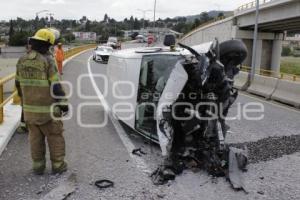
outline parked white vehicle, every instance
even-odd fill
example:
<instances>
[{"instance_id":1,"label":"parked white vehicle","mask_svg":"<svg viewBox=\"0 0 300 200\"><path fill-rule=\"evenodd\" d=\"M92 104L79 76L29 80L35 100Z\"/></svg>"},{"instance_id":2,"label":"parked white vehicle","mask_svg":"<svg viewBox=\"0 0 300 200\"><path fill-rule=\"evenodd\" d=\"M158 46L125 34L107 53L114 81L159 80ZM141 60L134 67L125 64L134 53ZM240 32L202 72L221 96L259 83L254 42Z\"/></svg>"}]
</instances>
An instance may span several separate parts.
<instances>
[{"instance_id":1,"label":"parked white vehicle","mask_svg":"<svg viewBox=\"0 0 300 200\"><path fill-rule=\"evenodd\" d=\"M113 48L108 46L99 46L95 48L93 55L93 60L95 61L104 62L102 63L107 63L111 54L113 53Z\"/></svg>"},{"instance_id":2,"label":"parked white vehicle","mask_svg":"<svg viewBox=\"0 0 300 200\"><path fill-rule=\"evenodd\" d=\"M116 37L109 37L107 42L107 46L109 46L113 48L113 49L117 49L119 46L118 38Z\"/></svg>"},{"instance_id":3,"label":"parked white vehicle","mask_svg":"<svg viewBox=\"0 0 300 200\"><path fill-rule=\"evenodd\" d=\"M137 35L135 39L140 43L144 43L147 42L147 38L143 35L138 35L138 37Z\"/></svg>"}]
</instances>

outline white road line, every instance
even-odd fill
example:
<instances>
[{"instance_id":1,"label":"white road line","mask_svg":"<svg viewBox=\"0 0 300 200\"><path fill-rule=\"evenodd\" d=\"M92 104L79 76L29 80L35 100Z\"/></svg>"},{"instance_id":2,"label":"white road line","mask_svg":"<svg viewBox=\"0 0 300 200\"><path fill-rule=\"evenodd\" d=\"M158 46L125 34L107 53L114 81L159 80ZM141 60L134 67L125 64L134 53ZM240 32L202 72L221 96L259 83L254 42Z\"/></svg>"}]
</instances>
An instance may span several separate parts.
<instances>
[{"instance_id":1,"label":"white road line","mask_svg":"<svg viewBox=\"0 0 300 200\"><path fill-rule=\"evenodd\" d=\"M109 116L121 140L123 144L127 150L131 158L136 164L137 168L148 175L150 175L151 171L147 164L146 164L145 160L140 157L135 156L132 154L132 150L136 149L135 148L134 144L133 144L124 130L121 126L119 122L113 117L110 109L107 103L107 102L99 89L96 83L92 73L90 63L92 56L90 56L87 64L89 75L91 82L96 93L105 110ZM177 183L177 191L181 190L185 200L191 200L194 199L190 197L186 192L183 185L179 183Z\"/></svg>"},{"instance_id":2,"label":"white road line","mask_svg":"<svg viewBox=\"0 0 300 200\"><path fill-rule=\"evenodd\" d=\"M110 109L104 97L98 87L95 80L92 72L91 69L90 63L92 56L90 56L87 63L88 70L90 79L94 89L98 97L106 112L109 116L120 138L122 142L126 148L129 154L132 159L136 164L137 168L149 175L151 172L150 168L148 166L144 160L140 157L133 155L132 152L135 148L134 144L133 144L124 130L121 126L119 122L113 117Z\"/></svg>"},{"instance_id":3,"label":"white road line","mask_svg":"<svg viewBox=\"0 0 300 200\"><path fill-rule=\"evenodd\" d=\"M261 102L266 103L273 106L283 109L285 109L285 110L294 112L298 114L300 114L300 110L299 110L296 108L294 109L287 106L281 105L281 104L270 101L265 100L258 97L253 96L250 94L248 94L244 92L239 92L239 96L240 95L254 99Z\"/></svg>"}]
</instances>

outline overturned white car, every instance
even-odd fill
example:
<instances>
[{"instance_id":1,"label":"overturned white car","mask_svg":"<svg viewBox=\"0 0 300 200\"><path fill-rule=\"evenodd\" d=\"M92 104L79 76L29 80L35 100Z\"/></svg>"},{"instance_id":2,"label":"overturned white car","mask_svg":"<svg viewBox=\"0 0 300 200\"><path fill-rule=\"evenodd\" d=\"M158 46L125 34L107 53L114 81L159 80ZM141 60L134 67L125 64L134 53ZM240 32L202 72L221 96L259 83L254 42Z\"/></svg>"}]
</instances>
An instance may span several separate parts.
<instances>
[{"instance_id":1,"label":"overturned white car","mask_svg":"<svg viewBox=\"0 0 300 200\"><path fill-rule=\"evenodd\" d=\"M112 111L115 116L147 139L159 143L164 159L161 166L153 173L152 177L154 184L162 184L180 174L191 159L214 176L223 176L227 175L234 188L244 188L239 179L239 172L246 169L247 159L244 151L228 146L225 142L226 133L229 128L225 123L228 110L235 100L238 94L233 87L234 76L239 72L239 66L247 56L247 49L241 41L235 40L226 41L220 44L216 41L193 47L188 47L179 43L180 48L150 48L130 49L117 52L112 55L108 65L107 74L109 78L107 100ZM165 41L165 45L174 46L175 39L170 41Z\"/></svg>"},{"instance_id":2,"label":"overturned white car","mask_svg":"<svg viewBox=\"0 0 300 200\"><path fill-rule=\"evenodd\" d=\"M93 55L93 60L96 61L104 63L107 63L111 54L113 53L113 48L109 46L99 46L95 48Z\"/></svg>"}]
</instances>

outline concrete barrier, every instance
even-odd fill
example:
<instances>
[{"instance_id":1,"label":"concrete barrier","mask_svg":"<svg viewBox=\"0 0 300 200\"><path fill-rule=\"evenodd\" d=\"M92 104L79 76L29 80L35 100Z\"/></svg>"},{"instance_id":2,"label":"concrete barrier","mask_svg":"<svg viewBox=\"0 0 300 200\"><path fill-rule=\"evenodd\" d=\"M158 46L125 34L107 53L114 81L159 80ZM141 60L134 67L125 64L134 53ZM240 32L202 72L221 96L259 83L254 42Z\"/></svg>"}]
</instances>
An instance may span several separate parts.
<instances>
[{"instance_id":1,"label":"concrete barrier","mask_svg":"<svg viewBox=\"0 0 300 200\"><path fill-rule=\"evenodd\" d=\"M239 73L235 78L234 83L234 87L237 89L241 89L246 83L248 79L248 74L249 73L240 71Z\"/></svg>"},{"instance_id":2,"label":"concrete barrier","mask_svg":"<svg viewBox=\"0 0 300 200\"><path fill-rule=\"evenodd\" d=\"M298 82L294 82L286 80L279 80L278 85L274 93L272 94L271 99L294 106L298 108L300 108L300 83Z\"/></svg>"},{"instance_id":3,"label":"concrete barrier","mask_svg":"<svg viewBox=\"0 0 300 200\"><path fill-rule=\"evenodd\" d=\"M273 94L277 86L279 79L276 78L263 76L259 75L255 75L254 79L250 86L247 90L250 93L265 97L265 98L270 99L272 94Z\"/></svg>"}]
</instances>

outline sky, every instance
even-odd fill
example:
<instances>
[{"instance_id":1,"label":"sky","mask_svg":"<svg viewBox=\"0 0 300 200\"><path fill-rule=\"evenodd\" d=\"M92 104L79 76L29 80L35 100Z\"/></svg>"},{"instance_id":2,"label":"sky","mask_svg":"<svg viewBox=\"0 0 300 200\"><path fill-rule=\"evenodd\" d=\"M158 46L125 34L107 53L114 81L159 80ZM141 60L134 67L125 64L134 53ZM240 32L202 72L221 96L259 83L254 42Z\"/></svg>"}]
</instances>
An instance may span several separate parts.
<instances>
[{"instance_id":1,"label":"sky","mask_svg":"<svg viewBox=\"0 0 300 200\"><path fill-rule=\"evenodd\" d=\"M59 19L79 19L83 16L87 16L91 20L102 20L106 12L108 16L118 20L122 20L127 17L128 18L132 15L139 18L143 18L143 13L138 9L147 10L153 10L146 13L146 19L153 19L154 0L0 0L1 9L0 16L0 20L7 20L19 17L26 19L34 19L37 12L47 9L54 14L54 18ZM233 10L240 6L254 0L157 0L157 18L161 18L190 15L199 14L204 11L215 10ZM45 13L41 13L40 17L45 16Z\"/></svg>"}]
</instances>

